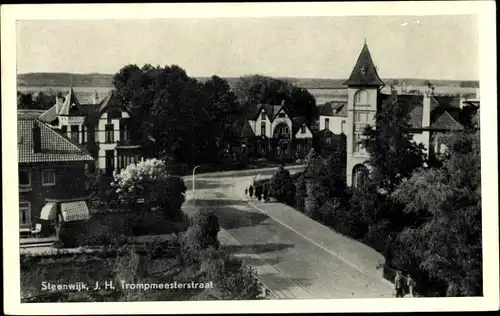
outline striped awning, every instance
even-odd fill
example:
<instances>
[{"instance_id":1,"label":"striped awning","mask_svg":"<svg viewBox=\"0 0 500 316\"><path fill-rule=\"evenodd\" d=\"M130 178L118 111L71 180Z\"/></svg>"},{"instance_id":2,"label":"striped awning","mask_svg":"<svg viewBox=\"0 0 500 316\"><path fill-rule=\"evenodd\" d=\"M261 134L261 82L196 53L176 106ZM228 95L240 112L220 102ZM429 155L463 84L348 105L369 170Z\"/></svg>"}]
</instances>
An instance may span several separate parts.
<instances>
[{"instance_id":1,"label":"striped awning","mask_svg":"<svg viewBox=\"0 0 500 316\"><path fill-rule=\"evenodd\" d=\"M90 216L89 210L85 201L79 201L75 202L61 203L61 210L63 221L68 222L82 220L89 220Z\"/></svg>"},{"instance_id":2,"label":"striped awning","mask_svg":"<svg viewBox=\"0 0 500 316\"><path fill-rule=\"evenodd\" d=\"M57 204L52 202L49 202L44 205L41 211L40 218L42 220L56 220L57 218Z\"/></svg>"}]
</instances>

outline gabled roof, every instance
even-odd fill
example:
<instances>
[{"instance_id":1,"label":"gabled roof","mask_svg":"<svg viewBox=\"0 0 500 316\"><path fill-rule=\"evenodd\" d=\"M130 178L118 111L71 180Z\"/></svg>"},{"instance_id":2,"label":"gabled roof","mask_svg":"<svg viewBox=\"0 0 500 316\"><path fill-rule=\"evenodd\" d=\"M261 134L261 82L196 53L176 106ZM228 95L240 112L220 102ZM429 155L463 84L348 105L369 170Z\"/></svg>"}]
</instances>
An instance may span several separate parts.
<instances>
[{"instance_id":1,"label":"gabled roof","mask_svg":"<svg viewBox=\"0 0 500 316\"><path fill-rule=\"evenodd\" d=\"M312 135L312 130L309 125L306 117L296 117L292 119L292 134L294 137L304 124L306 127L311 133Z\"/></svg>"},{"instance_id":2,"label":"gabled roof","mask_svg":"<svg viewBox=\"0 0 500 316\"><path fill-rule=\"evenodd\" d=\"M243 138L251 137L255 136L255 135L248 121L245 121L244 125L239 136Z\"/></svg>"},{"instance_id":3,"label":"gabled roof","mask_svg":"<svg viewBox=\"0 0 500 316\"><path fill-rule=\"evenodd\" d=\"M292 117L291 112L286 106L287 105L274 105L264 104L260 104L257 108L256 114L254 115L253 120L257 119L262 111L263 109L266 114L269 117L270 121L274 121L275 118L282 108L290 118Z\"/></svg>"},{"instance_id":4,"label":"gabled roof","mask_svg":"<svg viewBox=\"0 0 500 316\"><path fill-rule=\"evenodd\" d=\"M19 163L32 163L55 162L89 162L94 160L90 154L84 149L73 143L66 137L54 130L45 123L37 119L18 119L18 149ZM34 145L32 128L36 122L40 128L41 140L41 151L36 153L33 152Z\"/></svg>"},{"instance_id":5,"label":"gabled roof","mask_svg":"<svg viewBox=\"0 0 500 316\"><path fill-rule=\"evenodd\" d=\"M54 105L42 114L39 117L40 120L47 123L52 123L58 116L56 109L57 109L56 105Z\"/></svg>"},{"instance_id":6,"label":"gabled roof","mask_svg":"<svg viewBox=\"0 0 500 316\"><path fill-rule=\"evenodd\" d=\"M463 130L463 126L455 120L452 116L448 111L444 111L435 121L431 123L430 128L436 130Z\"/></svg>"},{"instance_id":7,"label":"gabled roof","mask_svg":"<svg viewBox=\"0 0 500 316\"><path fill-rule=\"evenodd\" d=\"M77 115L84 115L82 107L79 102L74 92L73 88L70 88L70 89L66 97L59 110L58 115L69 115L69 113L73 106L77 108L77 111L74 113Z\"/></svg>"},{"instance_id":8,"label":"gabled roof","mask_svg":"<svg viewBox=\"0 0 500 316\"><path fill-rule=\"evenodd\" d=\"M383 86L384 84L380 78L378 74L367 45L365 42L352 72L348 80L343 83L343 85L352 86Z\"/></svg>"},{"instance_id":9,"label":"gabled roof","mask_svg":"<svg viewBox=\"0 0 500 316\"><path fill-rule=\"evenodd\" d=\"M331 101L319 106L319 115L322 116L338 116L347 117L347 102L339 101Z\"/></svg>"},{"instance_id":10,"label":"gabled roof","mask_svg":"<svg viewBox=\"0 0 500 316\"><path fill-rule=\"evenodd\" d=\"M118 108L124 111L123 105L124 105L122 100L117 96L115 91L111 90L109 94L100 102L99 107L99 113L101 114L108 110Z\"/></svg>"}]
</instances>

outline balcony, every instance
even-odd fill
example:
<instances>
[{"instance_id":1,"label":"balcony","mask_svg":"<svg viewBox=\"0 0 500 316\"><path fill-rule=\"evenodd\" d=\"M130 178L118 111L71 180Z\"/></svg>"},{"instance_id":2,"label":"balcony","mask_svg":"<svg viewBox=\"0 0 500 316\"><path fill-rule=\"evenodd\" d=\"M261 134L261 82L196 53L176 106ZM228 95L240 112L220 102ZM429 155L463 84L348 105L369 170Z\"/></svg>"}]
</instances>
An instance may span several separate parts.
<instances>
[{"instance_id":1,"label":"balcony","mask_svg":"<svg viewBox=\"0 0 500 316\"><path fill-rule=\"evenodd\" d=\"M134 142L133 140L129 139L122 139L116 142L118 147L123 148L137 148L141 147L141 145Z\"/></svg>"}]
</instances>

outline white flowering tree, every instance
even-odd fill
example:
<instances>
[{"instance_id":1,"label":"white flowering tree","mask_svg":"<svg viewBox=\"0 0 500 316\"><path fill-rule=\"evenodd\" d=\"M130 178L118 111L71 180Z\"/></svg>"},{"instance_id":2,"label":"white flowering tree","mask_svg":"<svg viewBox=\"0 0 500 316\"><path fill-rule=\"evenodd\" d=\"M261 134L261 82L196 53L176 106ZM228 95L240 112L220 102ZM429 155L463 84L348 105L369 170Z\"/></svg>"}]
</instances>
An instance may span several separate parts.
<instances>
[{"instance_id":1,"label":"white flowering tree","mask_svg":"<svg viewBox=\"0 0 500 316\"><path fill-rule=\"evenodd\" d=\"M120 200L128 205L132 204L143 203L149 207L154 209L159 208L172 215L180 213L180 209L185 199L186 186L180 177L168 174L165 162L157 159L148 159L137 163L129 165L118 173L114 172L112 186L115 188Z\"/></svg>"}]
</instances>

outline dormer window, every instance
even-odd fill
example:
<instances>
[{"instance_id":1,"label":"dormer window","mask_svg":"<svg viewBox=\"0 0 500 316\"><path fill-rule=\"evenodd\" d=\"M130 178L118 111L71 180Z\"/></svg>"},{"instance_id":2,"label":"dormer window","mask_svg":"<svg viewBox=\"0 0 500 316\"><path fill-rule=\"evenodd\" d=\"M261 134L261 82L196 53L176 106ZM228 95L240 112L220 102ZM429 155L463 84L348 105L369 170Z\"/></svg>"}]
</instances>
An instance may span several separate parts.
<instances>
[{"instance_id":1,"label":"dormer window","mask_svg":"<svg viewBox=\"0 0 500 316\"><path fill-rule=\"evenodd\" d=\"M280 118L285 118L286 116L287 115L283 112L280 112L278 116Z\"/></svg>"}]
</instances>

